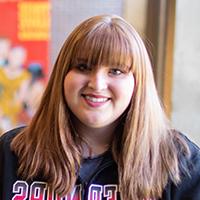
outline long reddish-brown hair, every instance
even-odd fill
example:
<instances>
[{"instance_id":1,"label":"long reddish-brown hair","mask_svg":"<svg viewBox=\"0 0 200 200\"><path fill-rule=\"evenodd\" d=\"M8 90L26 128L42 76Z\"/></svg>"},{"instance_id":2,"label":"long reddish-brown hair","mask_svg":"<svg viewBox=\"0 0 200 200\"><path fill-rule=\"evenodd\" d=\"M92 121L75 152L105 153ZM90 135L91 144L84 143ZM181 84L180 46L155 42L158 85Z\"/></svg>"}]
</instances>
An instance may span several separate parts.
<instances>
[{"instance_id":1,"label":"long reddish-brown hair","mask_svg":"<svg viewBox=\"0 0 200 200\"><path fill-rule=\"evenodd\" d=\"M154 82L150 60L143 42L139 35L130 24L120 17L112 15L102 15L93 17L81 23L68 37L60 51L39 107L29 126L28 126L12 140L12 148L19 157L19 167L18 172L24 179L30 179L42 174L49 185L53 189L60 195L68 194L72 189L75 183L81 160L81 151L79 139L73 129L70 117L70 113L64 97L64 93L63 82L66 75L72 66L80 57L85 59L93 65L111 65L124 66L127 60L131 60L131 69L135 78L135 91L128 109L122 118L121 129L122 131L116 135L112 145L112 150L114 158L118 165L120 192L122 200L136 200L153 197L157 198L161 196L169 178L175 183L180 182L180 175L178 163L178 151L177 145L182 147L183 151L187 152L188 148L184 141L176 132L172 131L159 100Z\"/></svg>"}]
</instances>

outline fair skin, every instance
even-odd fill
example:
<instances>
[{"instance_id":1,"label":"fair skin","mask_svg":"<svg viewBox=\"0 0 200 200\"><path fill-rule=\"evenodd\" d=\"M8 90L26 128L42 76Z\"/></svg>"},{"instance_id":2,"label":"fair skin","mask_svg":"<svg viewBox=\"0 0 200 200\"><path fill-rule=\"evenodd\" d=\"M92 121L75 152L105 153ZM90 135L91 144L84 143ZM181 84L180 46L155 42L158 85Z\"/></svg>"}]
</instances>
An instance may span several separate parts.
<instances>
[{"instance_id":1,"label":"fair skin","mask_svg":"<svg viewBox=\"0 0 200 200\"><path fill-rule=\"evenodd\" d=\"M99 154L105 151L108 147L111 141L116 127L118 123L120 117L124 112L128 106L131 100L133 94L135 83L133 73L129 70L121 69L118 67L110 67L106 66L94 67L90 67L85 64L81 63L71 69L66 76L64 80L64 86L65 98L68 106L74 115L73 119L73 123L76 130L87 142L92 150L92 154L95 155Z\"/></svg>"}]
</instances>

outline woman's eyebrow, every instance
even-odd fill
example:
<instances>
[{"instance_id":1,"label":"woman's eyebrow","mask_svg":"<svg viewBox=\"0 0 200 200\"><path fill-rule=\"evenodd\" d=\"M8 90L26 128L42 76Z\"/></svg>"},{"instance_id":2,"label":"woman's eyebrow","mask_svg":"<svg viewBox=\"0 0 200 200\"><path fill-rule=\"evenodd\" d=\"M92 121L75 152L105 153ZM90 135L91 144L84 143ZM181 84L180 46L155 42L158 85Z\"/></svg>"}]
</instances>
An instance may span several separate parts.
<instances>
[{"instance_id":1,"label":"woman's eyebrow","mask_svg":"<svg viewBox=\"0 0 200 200\"><path fill-rule=\"evenodd\" d=\"M131 71L131 66L129 65L122 64L118 64L116 65L112 65L109 67L115 67L129 71L130 69Z\"/></svg>"},{"instance_id":2,"label":"woman's eyebrow","mask_svg":"<svg viewBox=\"0 0 200 200\"><path fill-rule=\"evenodd\" d=\"M77 58L76 61L78 62L82 62L87 63L88 61L88 59L82 58Z\"/></svg>"}]
</instances>

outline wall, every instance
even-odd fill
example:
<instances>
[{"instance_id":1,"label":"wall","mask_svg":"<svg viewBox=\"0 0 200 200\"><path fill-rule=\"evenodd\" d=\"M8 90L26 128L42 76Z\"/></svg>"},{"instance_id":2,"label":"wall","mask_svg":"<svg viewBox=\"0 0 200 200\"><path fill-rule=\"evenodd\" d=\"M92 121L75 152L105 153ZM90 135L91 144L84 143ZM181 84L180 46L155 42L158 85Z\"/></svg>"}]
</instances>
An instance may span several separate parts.
<instances>
[{"instance_id":1,"label":"wall","mask_svg":"<svg viewBox=\"0 0 200 200\"><path fill-rule=\"evenodd\" d=\"M174 59L173 92L172 105L173 105L172 112L172 121L175 127L182 131L187 135L193 140L200 145L200 28L199 24L200 14L200 0L194 0L190 1L186 0L177 0L176 11L176 27L175 36Z\"/></svg>"},{"instance_id":2,"label":"wall","mask_svg":"<svg viewBox=\"0 0 200 200\"><path fill-rule=\"evenodd\" d=\"M52 65L53 64L62 45L67 36L72 30L72 29L82 21L89 17L96 15L103 14L113 14L122 15L122 0L100 0L102 1L96 0L59 0L59 4L57 0L53 0L51 1L52 5L52 11L51 9L52 17L52 26L51 28L52 36L51 38L52 44L50 48L51 49L50 56Z\"/></svg>"},{"instance_id":3,"label":"wall","mask_svg":"<svg viewBox=\"0 0 200 200\"><path fill-rule=\"evenodd\" d=\"M139 0L141 1L135 0L124 0L123 11L123 17L133 25L138 32L142 35L144 35L146 27L146 12L148 0Z\"/></svg>"}]
</instances>

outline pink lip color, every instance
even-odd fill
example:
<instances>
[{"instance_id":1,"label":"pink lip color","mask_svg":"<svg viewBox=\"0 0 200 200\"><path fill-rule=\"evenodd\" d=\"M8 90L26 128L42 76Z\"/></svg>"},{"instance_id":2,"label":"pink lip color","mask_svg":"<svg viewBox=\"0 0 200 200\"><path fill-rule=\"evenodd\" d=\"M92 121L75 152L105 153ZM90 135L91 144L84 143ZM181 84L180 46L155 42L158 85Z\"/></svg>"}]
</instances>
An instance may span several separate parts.
<instances>
[{"instance_id":1,"label":"pink lip color","mask_svg":"<svg viewBox=\"0 0 200 200\"><path fill-rule=\"evenodd\" d=\"M101 95L92 94L88 94L86 95L91 97L98 98L107 98L107 101L103 102L93 102L88 99L85 98L85 95L82 95L82 96L87 104L88 105L91 107L95 108L100 107L107 103L109 100L110 99L106 97Z\"/></svg>"},{"instance_id":2,"label":"pink lip color","mask_svg":"<svg viewBox=\"0 0 200 200\"><path fill-rule=\"evenodd\" d=\"M88 96L96 98L108 98L108 97L101 95L96 94L92 94L88 93L89 94L83 94L83 96Z\"/></svg>"}]
</instances>

